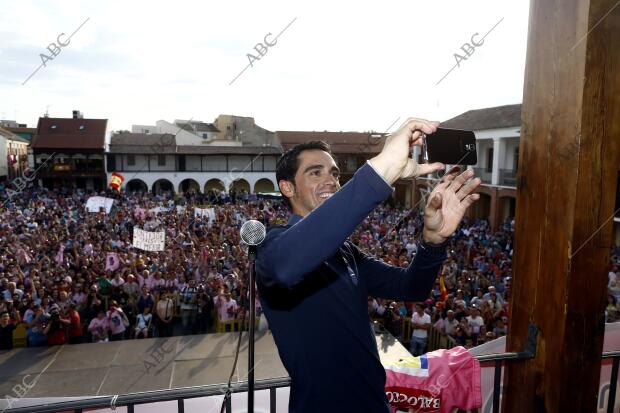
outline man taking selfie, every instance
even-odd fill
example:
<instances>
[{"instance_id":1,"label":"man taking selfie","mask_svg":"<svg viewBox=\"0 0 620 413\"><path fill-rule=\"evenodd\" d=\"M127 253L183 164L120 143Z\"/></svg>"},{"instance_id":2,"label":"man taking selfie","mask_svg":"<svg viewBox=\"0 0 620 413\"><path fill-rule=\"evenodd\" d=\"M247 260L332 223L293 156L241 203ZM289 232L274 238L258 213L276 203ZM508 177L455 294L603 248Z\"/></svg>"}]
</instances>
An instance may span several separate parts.
<instances>
[{"instance_id":1,"label":"man taking selfie","mask_svg":"<svg viewBox=\"0 0 620 413\"><path fill-rule=\"evenodd\" d=\"M278 162L276 176L280 191L289 203L293 213L287 225L271 227L264 242L259 247L257 263L257 282L261 303L267 317L282 361L292 380L289 405L289 412L334 412L355 411L387 413L389 409L384 389L385 371L380 361L373 330L368 315L367 296L387 298L399 301L419 301L427 298L446 254L445 250L448 238L456 229L466 210L479 196L473 192L481 182L469 171L448 173L431 193L425 207L423 235L415 258L407 268L391 266L367 256L346 239L369 213L395 191L391 186L400 178L414 178L443 169L444 164L418 164L408 157L413 145L422 145L424 134L434 133L439 123L410 117L395 133L387 137L382 151L358 170L350 181L341 188L339 182L339 170L327 144L323 142L307 142L287 151Z\"/></svg>"}]
</instances>

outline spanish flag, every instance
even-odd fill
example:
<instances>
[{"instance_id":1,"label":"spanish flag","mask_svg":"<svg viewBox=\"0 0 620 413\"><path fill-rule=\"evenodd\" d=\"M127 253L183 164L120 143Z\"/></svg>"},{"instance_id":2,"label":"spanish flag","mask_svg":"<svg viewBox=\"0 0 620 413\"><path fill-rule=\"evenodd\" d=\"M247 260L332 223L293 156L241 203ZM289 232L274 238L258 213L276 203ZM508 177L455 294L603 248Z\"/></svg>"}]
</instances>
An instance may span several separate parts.
<instances>
[{"instance_id":1,"label":"spanish flag","mask_svg":"<svg viewBox=\"0 0 620 413\"><path fill-rule=\"evenodd\" d=\"M113 172L111 176L109 186L114 189L115 189L120 192L121 191L121 187L124 180L124 178L121 174L114 172Z\"/></svg>"},{"instance_id":2,"label":"spanish flag","mask_svg":"<svg viewBox=\"0 0 620 413\"><path fill-rule=\"evenodd\" d=\"M443 274L441 274L439 279L440 291L440 295L443 302L445 302L446 299L448 294L445 286Z\"/></svg>"}]
</instances>

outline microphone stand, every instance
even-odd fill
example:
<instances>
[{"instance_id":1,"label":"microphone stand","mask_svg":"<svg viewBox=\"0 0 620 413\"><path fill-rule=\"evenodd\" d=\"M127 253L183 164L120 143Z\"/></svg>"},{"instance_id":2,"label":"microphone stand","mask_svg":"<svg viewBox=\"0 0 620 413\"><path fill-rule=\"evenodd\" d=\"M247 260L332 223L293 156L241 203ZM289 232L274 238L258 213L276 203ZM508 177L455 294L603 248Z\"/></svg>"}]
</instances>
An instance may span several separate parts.
<instances>
[{"instance_id":1,"label":"microphone stand","mask_svg":"<svg viewBox=\"0 0 620 413\"><path fill-rule=\"evenodd\" d=\"M256 304L255 283L255 262L257 254L257 245L248 245L249 269L249 303L250 307L249 311L248 330L249 337L248 348L248 413L254 413L254 386L255 382L254 375L254 360L255 352L254 348L255 334L255 308Z\"/></svg>"}]
</instances>

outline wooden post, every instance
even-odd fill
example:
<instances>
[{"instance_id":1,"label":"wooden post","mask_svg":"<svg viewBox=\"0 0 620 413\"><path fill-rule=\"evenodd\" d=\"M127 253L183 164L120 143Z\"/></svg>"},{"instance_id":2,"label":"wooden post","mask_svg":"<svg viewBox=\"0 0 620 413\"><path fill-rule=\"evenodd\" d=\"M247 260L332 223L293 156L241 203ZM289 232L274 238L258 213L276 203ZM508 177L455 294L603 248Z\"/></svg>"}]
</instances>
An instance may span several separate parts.
<instances>
[{"instance_id":1,"label":"wooden post","mask_svg":"<svg viewBox=\"0 0 620 413\"><path fill-rule=\"evenodd\" d=\"M507 351L520 351L524 349L529 323L539 327L535 359L508 362L503 403L504 412L596 412L604 332L604 311L606 300L607 269L612 236L615 194L620 152L620 2L616 0L533 0L531 6L522 116L515 237L514 277Z\"/></svg>"}]
</instances>

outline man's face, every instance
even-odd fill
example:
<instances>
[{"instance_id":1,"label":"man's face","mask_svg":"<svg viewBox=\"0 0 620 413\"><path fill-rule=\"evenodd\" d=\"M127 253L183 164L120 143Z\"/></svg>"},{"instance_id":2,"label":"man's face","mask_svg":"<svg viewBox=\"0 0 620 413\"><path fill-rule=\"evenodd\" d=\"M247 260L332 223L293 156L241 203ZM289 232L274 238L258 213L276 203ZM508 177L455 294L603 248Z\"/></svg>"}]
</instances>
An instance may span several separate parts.
<instances>
[{"instance_id":1,"label":"man's face","mask_svg":"<svg viewBox=\"0 0 620 413\"><path fill-rule=\"evenodd\" d=\"M334 193L340 189L339 178L339 170L333 158L327 152L320 150L305 150L300 153L298 157L298 169L295 178L294 186L290 181L280 181L288 187L284 196L288 196L292 206L293 212L304 217L321 204Z\"/></svg>"}]
</instances>

